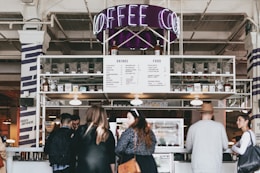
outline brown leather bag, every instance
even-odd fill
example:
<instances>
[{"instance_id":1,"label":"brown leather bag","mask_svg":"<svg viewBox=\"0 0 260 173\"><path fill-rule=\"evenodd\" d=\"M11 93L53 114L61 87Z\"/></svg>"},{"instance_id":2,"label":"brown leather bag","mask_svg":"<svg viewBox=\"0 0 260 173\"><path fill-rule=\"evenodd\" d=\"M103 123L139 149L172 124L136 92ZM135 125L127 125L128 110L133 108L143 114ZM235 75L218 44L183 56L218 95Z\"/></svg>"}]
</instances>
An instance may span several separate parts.
<instances>
[{"instance_id":1,"label":"brown leather bag","mask_svg":"<svg viewBox=\"0 0 260 173\"><path fill-rule=\"evenodd\" d=\"M118 173L141 173L140 167L139 166L135 158L134 156L134 158L126 162L119 165L118 168Z\"/></svg>"}]
</instances>

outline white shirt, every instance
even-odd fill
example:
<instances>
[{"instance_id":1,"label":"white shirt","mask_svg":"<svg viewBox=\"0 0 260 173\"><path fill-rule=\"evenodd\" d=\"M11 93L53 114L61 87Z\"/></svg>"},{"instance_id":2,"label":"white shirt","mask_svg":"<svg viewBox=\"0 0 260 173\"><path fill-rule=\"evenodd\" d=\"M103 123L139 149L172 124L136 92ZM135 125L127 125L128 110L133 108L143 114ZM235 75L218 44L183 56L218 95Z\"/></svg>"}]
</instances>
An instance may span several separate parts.
<instances>
[{"instance_id":1,"label":"white shirt","mask_svg":"<svg viewBox=\"0 0 260 173\"><path fill-rule=\"evenodd\" d=\"M253 144L254 146L256 143L256 138L254 132L251 130L247 130L249 131L244 132L242 136L241 137L241 138L236 144L232 146L232 150L236 153L242 155L244 154L248 146L252 144L251 143L250 133L252 138Z\"/></svg>"}]
</instances>

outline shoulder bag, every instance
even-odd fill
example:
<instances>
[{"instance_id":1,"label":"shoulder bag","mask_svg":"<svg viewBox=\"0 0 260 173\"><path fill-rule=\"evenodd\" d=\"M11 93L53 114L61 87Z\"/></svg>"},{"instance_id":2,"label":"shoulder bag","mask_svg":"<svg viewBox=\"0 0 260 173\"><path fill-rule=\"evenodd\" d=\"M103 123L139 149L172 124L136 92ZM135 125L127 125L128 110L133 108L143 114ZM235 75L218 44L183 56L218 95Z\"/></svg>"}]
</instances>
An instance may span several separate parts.
<instances>
[{"instance_id":1,"label":"shoulder bag","mask_svg":"<svg viewBox=\"0 0 260 173\"><path fill-rule=\"evenodd\" d=\"M118 173L141 173L141 170L137 161L136 160L136 156L133 156L135 157L126 162L119 165L118 168ZM137 137L135 133L135 135L135 147L136 149L136 145Z\"/></svg>"},{"instance_id":2,"label":"shoulder bag","mask_svg":"<svg viewBox=\"0 0 260 173\"><path fill-rule=\"evenodd\" d=\"M256 170L260 169L260 147L256 145L254 147L253 145L252 136L251 138L251 134L249 131L251 141L251 145L247 147L246 152L242 155L239 156L238 165L238 173L246 173L254 171L258 171Z\"/></svg>"}]
</instances>

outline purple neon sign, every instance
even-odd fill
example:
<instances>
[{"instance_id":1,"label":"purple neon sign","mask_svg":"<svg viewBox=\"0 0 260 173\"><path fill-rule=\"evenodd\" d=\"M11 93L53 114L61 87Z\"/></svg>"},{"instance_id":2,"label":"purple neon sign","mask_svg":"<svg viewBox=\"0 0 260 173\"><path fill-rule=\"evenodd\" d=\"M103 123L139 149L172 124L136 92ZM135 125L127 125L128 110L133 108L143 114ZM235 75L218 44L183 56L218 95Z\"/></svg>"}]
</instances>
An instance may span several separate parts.
<instances>
[{"instance_id":1,"label":"purple neon sign","mask_svg":"<svg viewBox=\"0 0 260 173\"><path fill-rule=\"evenodd\" d=\"M129 5L124 5L114 6L106 9L102 11L94 17L93 27L94 29L94 33L101 42L103 40L103 36L102 31L104 30L108 30L110 36L114 34L118 30L122 28L127 26L134 27L143 27L148 26L152 28L158 32L158 33L163 34L163 30L169 30L171 34L170 35L170 40L173 41L178 37L179 33L179 20L175 12L165 8L157 6L142 4L133 4ZM146 40L152 44L156 42L156 36L153 32L143 31L139 36ZM149 45L144 44L143 41L138 38L134 38L132 41L124 45L124 47L146 47ZM116 36L114 39L119 44L128 38L130 38L133 34L128 31L124 31Z\"/></svg>"}]
</instances>

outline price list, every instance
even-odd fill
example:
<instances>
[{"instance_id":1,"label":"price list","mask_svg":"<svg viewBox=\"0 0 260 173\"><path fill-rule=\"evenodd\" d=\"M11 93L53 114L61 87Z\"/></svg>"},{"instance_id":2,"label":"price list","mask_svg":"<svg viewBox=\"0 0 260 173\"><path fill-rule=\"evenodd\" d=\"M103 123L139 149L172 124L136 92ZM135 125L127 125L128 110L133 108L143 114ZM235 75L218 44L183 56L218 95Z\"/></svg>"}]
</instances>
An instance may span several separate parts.
<instances>
[{"instance_id":1,"label":"price list","mask_svg":"<svg viewBox=\"0 0 260 173\"><path fill-rule=\"evenodd\" d=\"M117 56L108 56L104 58L104 92L128 92L132 93L157 92L166 92L170 91L170 79L169 75L170 63L170 58L165 56L161 58L160 56L129 56L125 57Z\"/></svg>"}]
</instances>

